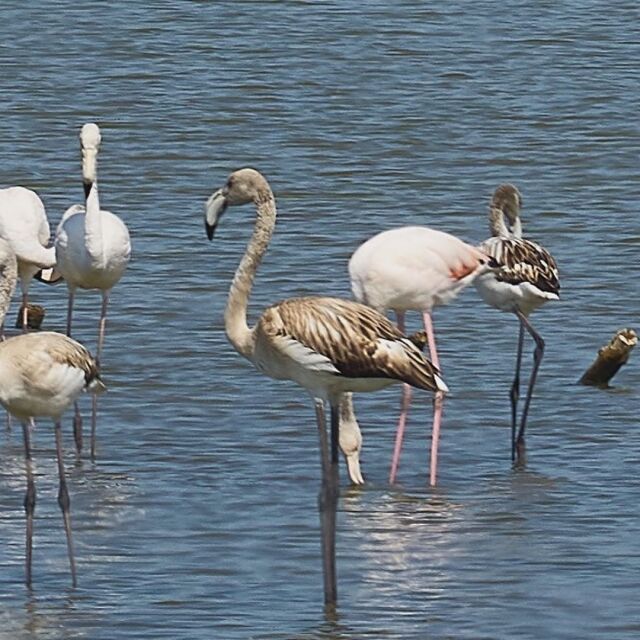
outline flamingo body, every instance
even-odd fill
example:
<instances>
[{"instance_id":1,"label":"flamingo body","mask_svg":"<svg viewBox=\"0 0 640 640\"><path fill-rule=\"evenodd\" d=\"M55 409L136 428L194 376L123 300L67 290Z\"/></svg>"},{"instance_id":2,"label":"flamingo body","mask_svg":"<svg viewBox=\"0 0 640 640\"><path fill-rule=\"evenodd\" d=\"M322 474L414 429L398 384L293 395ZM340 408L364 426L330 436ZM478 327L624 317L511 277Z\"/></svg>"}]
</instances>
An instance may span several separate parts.
<instances>
[{"instance_id":1,"label":"flamingo body","mask_svg":"<svg viewBox=\"0 0 640 640\"><path fill-rule=\"evenodd\" d=\"M379 310L409 311L430 311L436 306L447 304L476 277L478 270L484 266L487 257L481 251L450 234L426 227L410 226L381 232L369 239L356 250L350 259L349 268L352 288L355 298Z\"/></svg>"},{"instance_id":2,"label":"flamingo body","mask_svg":"<svg viewBox=\"0 0 640 640\"><path fill-rule=\"evenodd\" d=\"M416 346L385 318L367 306L347 300L325 297L302 297L286 300L265 310L253 331L254 337L253 361L260 371L273 378L293 380L308 391L315 398L331 401L346 392L363 392L379 390L401 380L427 390L448 389Z\"/></svg>"},{"instance_id":3,"label":"flamingo body","mask_svg":"<svg viewBox=\"0 0 640 640\"><path fill-rule=\"evenodd\" d=\"M15 336L0 343L0 403L19 420L24 421L32 417L47 417L58 420L66 410L84 390L100 387L96 363L86 349L79 343L62 334L54 332L40 332Z\"/></svg>"},{"instance_id":4,"label":"flamingo body","mask_svg":"<svg viewBox=\"0 0 640 640\"><path fill-rule=\"evenodd\" d=\"M47 247L50 237L50 229L44 206L39 196L33 191L19 186L0 189L0 237L7 241L16 255L18 268L18 273L22 294L22 301L25 309L23 317L23 328L26 328L26 305L28 301L28 290L32 279L41 269L54 267L56 261L55 250Z\"/></svg>"},{"instance_id":5,"label":"flamingo body","mask_svg":"<svg viewBox=\"0 0 640 640\"><path fill-rule=\"evenodd\" d=\"M122 220L111 212L100 209L100 215L103 234L100 248L95 251L85 241L86 208L81 205L73 205L65 213L57 229L55 244L57 259L57 269L70 286L86 289L111 290L125 273L131 254L131 245L128 229Z\"/></svg>"},{"instance_id":6,"label":"flamingo body","mask_svg":"<svg viewBox=\"0 0 640 640\"><path fill-rule=\"evenodd\" d=\"M491 237L479 247L502 265L500 269L480 275L474 284L484 301L498 310L512 312L519 310L526 316L550 300L559 300L559 282L555 261L546 249L536 243L526 239L513 237Z\"/></svg>"},{"instance_id":7,"label":"flamingo body","mask_svg":"<svg viewBox=\"0 0 640 640\"><path fill-rule=\"evenodd\" d=\"M349 263L349 268L352 290L356 299L373 307L382 312L388 309L395 311L400 330L404 331L404 315L406 311L413 310L422 312L427 333L431 360L438 369L439 363L431 319L431 313L434 307L449 303L463 289L487 269L488 257L484 252L447 233L427 227L408 226L381 232L363 243L353 254ZM405 425L410 402L411 389L405 386L389 480L395 482ZM442 398L436 398L431 448L430 485L436 484L437 455Z\"/></svg>"}]
</instances>

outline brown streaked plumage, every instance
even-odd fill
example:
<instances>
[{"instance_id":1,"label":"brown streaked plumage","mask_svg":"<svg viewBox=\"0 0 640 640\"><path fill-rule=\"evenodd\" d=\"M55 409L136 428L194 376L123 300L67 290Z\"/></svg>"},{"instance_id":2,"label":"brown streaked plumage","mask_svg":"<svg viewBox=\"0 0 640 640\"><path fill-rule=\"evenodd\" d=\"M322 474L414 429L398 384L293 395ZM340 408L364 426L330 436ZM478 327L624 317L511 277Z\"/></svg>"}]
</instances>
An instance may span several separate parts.
<instances>
[{"instance_id":1,"label":"brown streaked plumage","mask_svg":"<svg viewBox=\"0 0 640 640\"><path fill-rule=\"evenodd\" d=\"M537 374L544 351L544 340L535 330L527 318L531 312L548 301L559 299L560 284L557 266L554 258L544 247L530 240L522 238L522 226L520 216L522 197L517 188L509 183L498 186L492 197L489 209L489 219L492 236L481 245L481 249L496 260L501 267L478 277L474 283L485 301L499 310L512 312L517 315L520 325L515 374L510 393L511 405L511 445L512 459L522 465L525 460L525 441L524 436L527 417ZM516 435L520 369L525 329L536 342L533 366L519 429Z\"/></svg>"},{"instance_id":2,"label":"brown streaked plumage","mask_svg":"<svg viewBox=\"0 0 640 640\"><path fill-rule=\"evenodd\" d=\"M272 378L293 380L305 388L314 399L320 442L322 469L322 485L319 497L322 535L324 589L325 605L334 606L337 600L335 564L335 533L338 490L338 457L340 402L345 392L377 390L395 382L405 381L425 389L447 389L434 368L418 348L406 338L381 314L361 304L341 299L317 297L291 298L266 309L252 330L247 323L247 306L254 278L273 233L276 217L275 198L266 180L257 170L246 168L232 173L224 186L209 197L205 207L205 226L208 237L212 239L220 219L229 205L255 204L257 214L253 234L233 279L225 312L225 329L231 343L239 353L254 363L259 370ZM325 401L331 406L331 439L327 441L324 409Z\"/></svg>"},{"instance_id":3,"label":"brown streaked plumage","mask_svg":"<svg viewBox=\"0 0 640 640\"><path fill-rule=\"evenodd\" d=\"M416 387L432 391L438 390L435 381L436 369L413 342L402 334L388 319L368 306L342 299L326 297L301 297L286 300L265 310L256 327L257 335L262 334L275 345L280 339L296 341L316 353L327 358L336 369L335 377L342 376L348 378L381 378L406 382Z\"/></svg>"},{"instance_id":4,"label":"brown streaked plumage","mask_svg":"<svg viewBox=\"0 0 640 640\"><path fill-rule=\"evenodd\" d=\"M26 533L26 582L29 587L32 581L31 561L32 555L33 521L36 493L32 464L29 421L34 417L49 417L54 420L57 458L60 484L58 499L62 511L73 585L76 586L76 571L74 558L68 494L63 462L61 427L60 420L63 413L85 388L99 393L105 388L100 379L97 363L80 343L54 331L19 335L0 342L0 402L5 409L22 421L26 463L27 489L24 502L27 522ZM14 289L16 276L15 255L6 242L0 240L0 271L3 277L0 286L0 323L4 320L9 304L9 296L3 294Z\"/></svg>"}]
</instances>

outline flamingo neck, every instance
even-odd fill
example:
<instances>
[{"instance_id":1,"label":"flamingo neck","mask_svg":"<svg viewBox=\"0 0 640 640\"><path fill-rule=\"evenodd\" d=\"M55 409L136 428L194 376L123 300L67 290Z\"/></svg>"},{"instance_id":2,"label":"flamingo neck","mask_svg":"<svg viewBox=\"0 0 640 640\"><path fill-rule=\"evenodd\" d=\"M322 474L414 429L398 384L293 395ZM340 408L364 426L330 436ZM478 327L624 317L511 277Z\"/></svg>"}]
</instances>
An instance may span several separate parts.
<instances>
[{"instance_id":1,"label":"flamingo neck","mask_svg":"<svg viewBox=\"0 0 640 640\"><path fill-rule=\"evenodd\" d=\"M18 276L17 269L17 263L15 255L6 242L0 239L0 249L1 251L0 260L0 338L2 334L5 318L10 305L11 299L15 289Z\"/></svg>"},{"instance_id":2,"label":"flamingo neck","mask_svg":"<svg viewBox=\"0 0 640 640\"><path fill-rule=\"evenodd\" d=\"M100 208L97 180L93 180L90 185L86 198L85 209L85 243L88 251L92 257L98 258L102 257L103 249L102 218Z\"/></svg>"},{"instance_id":3,"label":"flamingo neck","mask_svg":"<svg viewBox=\"0 0 640 640\"><path fill-rule=\"evenodd\" d=\"M502 209L498 207L491 207L489 213L489 225L492 236L506 238L522 238L522 225L519 217L516 217L514 221L507 222L505 215Z\"/></svg>"},{"instance_id":4,"label":"flamingo neck","mask_svg":"<svg viewBox=\"0 0 640 640\"><path fill-rule=\"evenodd\" d=\"M276 217L276 207L274 197L270 190L264 190L258 194L255 200L257 216L252 236L248 244L244 255L237 269L232 282L225 311L225 328L228 339L239 353L248 359L252 358L254 345L253 332L247 325L247 310L248 302L257 270L267 249L273 233Z\"/></svg>"}]
</instances>

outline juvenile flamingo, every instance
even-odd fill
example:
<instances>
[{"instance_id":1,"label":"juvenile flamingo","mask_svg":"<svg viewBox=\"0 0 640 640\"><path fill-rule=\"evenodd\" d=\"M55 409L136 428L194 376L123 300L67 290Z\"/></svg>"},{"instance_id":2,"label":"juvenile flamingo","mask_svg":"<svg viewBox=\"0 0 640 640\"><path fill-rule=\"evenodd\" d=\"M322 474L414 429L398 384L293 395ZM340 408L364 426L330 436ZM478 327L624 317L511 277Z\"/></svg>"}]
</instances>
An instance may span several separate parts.
<instances>
[{"instance_id":1,"label":"juvenile flamingo","mask_svg":"<svg viewBox=\"0 0 640 640\"><path fill-rule=\"evenodd\" d=\"M51 332L38 332L19 335L0 342L0 403L5 409L22 422L26 464L27 488L24 503L26 515L26 583L30 588L32 581L32 555L33 517L35 508L36 494L32 463L29 420L33 417L51 417L54 422L59 481L58 500L63 516L73 587L77 584L70 515L70 503L64 470L60 419L64 412L84 389L97 393L105 389L100 379L96 362L82 345L62 334ZM11 247L4 240L0 240L0 320L4 320L17 279L16 257Z\"/></svg>"},{"instance_id":2,"label":"juvenile flamingo","mask_svg":"<svg viewBox=\"0 0 640 640\"><path fill-rule=\"evenodd\" d=\"M205 206L205 225L208 238L212 239L221 217L228 206L254 202L257 214L253 234L234 276L225 311L225 326L227 337L236 350L255 365L258 370L273 378L294 381L306 389L314 400L321 452L322 482L318 500L321 524L325 605L332 607L337 601L335 558L336 509L339 490L338 459L340 400L345 392L378 390L400 380L425 390L446 392L447 387L421 351L386 318L370 307L352 301L326 297L289 298L266 309L252 329L247 325L247 306L255 275L269 244L276 222L276 206L274 196L266 179L254 169L246 168L233 172L223 187L211 195ZM325 403L330 404L331 422L330 446L327 441L325 421Z\"/></svg>"},{"instance_id":3,"label":"juvenile flamingo","mask_svg":"<svg viewBox=\"0 0 640 640\"><path fill-rule=\"evenodd\" d=\"M119 217L110 212L100 208L97 179L97 156L101 140L100 129L95 123L87 123L82 127L80 135L83 183L87 205L74 205L68 208L57 228L55 243L57 269L67 283L68 290L67 335L70 337L75 293L77 288L99 290L103 296L99 324L96 358L100 363L105 333L107 309L110 291L125 273L131 254L131 244L127 227ZM95 393L92 398L91 439L91 457L95 458L96 442L97 399ZM78 453L82 448L81 417L76 403L74 422L74 434Z\"/></svg>"},{"instance_id":4,"label":"juvenile flamingo","mask_svg":"<svg viewBox=\"0 0 640 640\"><path fill-rule=\"evenodd\" d=\"M440 370L431 313L434 307L448 303L480 274L487 270L490 260L485 253L450 234L426 227L408 226L381 232L363 243L352 255L349 265L352 290L356 299L382 312L389 309L395 312L399 331L405 333L405 312L410 310L421 311L428 341L431 363ZM404 384L403 394L390 473L390 483L395 482L407 416L411 399L411 386ZM430 467L430 486L436 485L438 446L444 395L439 392L435 394Z\"/></svg>"},{"instance_id":5,"label":"juvenile flamingo","mask_svg":"<svg viewBox=\"0 0 640 640\"><path fill-rule=\"evenodd\" d=\"M18 264L18 273L22 294L22 330L27 331L27 316L28 292L31 281L40 270L54 267L56 262L55 248L46 248L50 238L50 229L44 206L38 195L33 191L19 186L0 189L0 237L8 242L17 256Z\"/></svg>"},{"instance_id":6,"label":"juvenile flamingo","mask_svg":"<svg viewBox=\"0 0 640 640\"><path fill-rule=\"evenodd\" d=\"M502 267L476 279L475 285L485 302L499 310L513 312L517 316L520 326L516 362L516 371L510 392L511 410L511 455L516 464L521 465L525 463L525 428L533 390L544 351L544 340L533 327L528 319L530 313L550 300L558 300L560 287L557 265L551 254L539 244L522 238L522 226L520 216L522 201L521 194L513 184L503 184L496 189L491 200L489 211L490 230L492 235L479 248L494 258ZM533 356L533 365L519 429L516 437L517 407L519 396L520 372L525 329L530 334L536 345Z\"/></svg>"}]
</instances>

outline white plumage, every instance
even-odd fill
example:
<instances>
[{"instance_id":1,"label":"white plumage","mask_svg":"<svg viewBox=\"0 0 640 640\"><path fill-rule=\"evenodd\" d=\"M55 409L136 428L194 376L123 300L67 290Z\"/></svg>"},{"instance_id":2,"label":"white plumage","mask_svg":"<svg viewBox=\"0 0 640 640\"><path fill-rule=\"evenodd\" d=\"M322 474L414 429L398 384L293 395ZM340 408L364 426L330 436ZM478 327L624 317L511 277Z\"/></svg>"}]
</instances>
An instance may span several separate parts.
<instances>
[{"instance_id":1,"label":"white plumage","mask_svg":"<svg viewBox=\"0 0 640 640\"><path fill-rule=\"evenodd\" d=\"M23 312L22 323L25 330L27 325L28 290L32 279L41 269L54 267L56 261L54 247L47 248L50 237L50 229L44 206L39 196L33 191L19 186L0 189L0 237L8 242L14 251L18 261L18 271L22 295Z\"/></svg>"},{"instance_id":2,"label":"white plumage","mask_svg":"<svg viewBox=\"0 0 640 640\"><path fill-rule=\"evenodd\" d=\"M131 254L131 245L128 229L121 219L112 213L100 208L97 179L97 156L101 139L100 130L96 124L88 123L83 126L80 134L83 181L86 199L86 205L73 205L65 212L56 232L55 245L57 268L67 283L69 294L67 320L67 335L71 335L72 315L76 289L96 289L101 291L102 301L96 352L97 360L101 359L105 330L107 309L110 291L125 273ZM95 458L95 442L97 402L94 395L92 410L91 437L91 455ZM78 451L81 446L81 427L77 406L74 430Z\"/></svg>"},{"instance_id":3,"label":"white plumage","mask_svg":"<svg viewBox=\"0 0 640 640\"><path fill-rule=\"evenodd\" d=\"M353 254L348 265L352 289L356 299L373 307L379 311L394 310L399 329L405 332L405 312L410 310L421 311L429 345L431 361L439 369L439 360L436 347L431 314L434 307L448 303L480 274L486 270L489 259L483 252L450 234L426 227L409 226L381 232L363 243ZM411 395L411 388L405 384L390 474L390 483L395 482ZM440 392L435 398L430 467L430 486L436 485L438 443L443 397Z\"/></svg>"}]
</instances>

